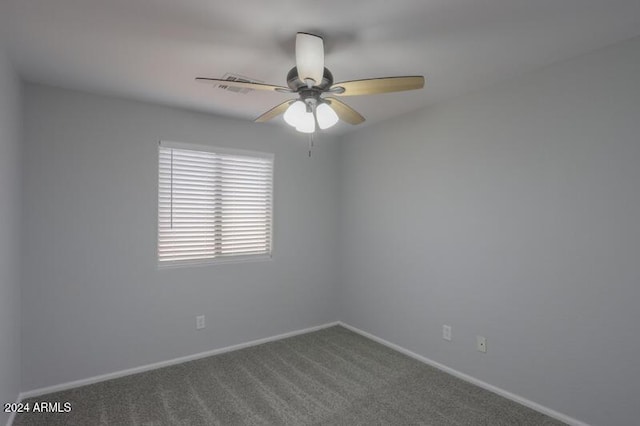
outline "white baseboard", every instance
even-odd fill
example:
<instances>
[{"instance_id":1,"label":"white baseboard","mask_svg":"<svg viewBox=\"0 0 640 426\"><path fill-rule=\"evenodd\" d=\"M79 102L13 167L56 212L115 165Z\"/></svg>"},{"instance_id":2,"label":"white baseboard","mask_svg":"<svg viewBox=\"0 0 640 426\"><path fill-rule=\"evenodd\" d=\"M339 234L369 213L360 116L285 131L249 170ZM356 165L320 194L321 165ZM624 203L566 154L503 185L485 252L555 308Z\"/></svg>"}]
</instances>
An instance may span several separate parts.
<instances>
[{"instance_id":1,"label":"white baseboard","mask_svg":"<svg viewBox=\"0 0 640 426\"><path fill-rule=\"evenodd\" d=\"M338 324L352 331L415 359L482 388L537 411L571 426L589 426L588 424L520 396L490 384L418 354L407 349L357 328L339 321Z\"/></svg>"},{"instance_id":2,"label":"white baseboard","mask_svg":"<svg viewBox=\"0 0 640 426\"><path fill-rule=\"evenodd\" d=\"M338 321L317 326L285 333L273 336L226 347L168 360L114 372L92 377L41 388L31 390L20 393L18 401L46 394L70 389L139 373L157 369L199 359L219 354L237 350L307 333L334 326L339 324Z\"/></svg>"}]
</instances>

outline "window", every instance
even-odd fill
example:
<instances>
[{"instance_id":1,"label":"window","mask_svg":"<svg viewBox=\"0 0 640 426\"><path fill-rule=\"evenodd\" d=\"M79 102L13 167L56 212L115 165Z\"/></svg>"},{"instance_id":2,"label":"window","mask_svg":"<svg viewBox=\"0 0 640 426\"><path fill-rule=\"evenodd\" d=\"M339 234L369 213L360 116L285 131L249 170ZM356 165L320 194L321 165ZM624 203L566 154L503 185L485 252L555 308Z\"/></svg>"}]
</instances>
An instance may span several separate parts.
<instances>
[{"instance_id":1,"label":"window","mask_svg":"<svg viewBox=\"0 0 640 426\"><path fill-rule=\"evenodd\" d=\"M268 154L165 142L161 142L159 149L158 260L160 265L209 262L228 259L237 260L270 257L272 246L272 196L273 154Z\"/></svg>"}]
</instances>

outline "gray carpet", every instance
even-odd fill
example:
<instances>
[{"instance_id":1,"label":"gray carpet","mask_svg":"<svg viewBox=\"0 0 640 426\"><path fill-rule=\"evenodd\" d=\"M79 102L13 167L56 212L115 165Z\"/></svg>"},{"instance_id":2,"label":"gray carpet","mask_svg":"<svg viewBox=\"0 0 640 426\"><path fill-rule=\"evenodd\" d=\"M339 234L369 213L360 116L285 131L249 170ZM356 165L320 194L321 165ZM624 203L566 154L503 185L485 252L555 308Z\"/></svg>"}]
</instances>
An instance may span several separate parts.
<instances>
[{"instance_id":1,"label":"gray carpet","mask_svg":"<svg viewBox=\"0 0 640 426\"><path fill-rule=\"evenodd\" d=\"M562 423L430 367L341 327L333 327L315 332L182 364L35 398L29 401L71 402L71 413L34 413L17 415L14 425L337 425L558 425Z\"/></svg>"}]
</instances>

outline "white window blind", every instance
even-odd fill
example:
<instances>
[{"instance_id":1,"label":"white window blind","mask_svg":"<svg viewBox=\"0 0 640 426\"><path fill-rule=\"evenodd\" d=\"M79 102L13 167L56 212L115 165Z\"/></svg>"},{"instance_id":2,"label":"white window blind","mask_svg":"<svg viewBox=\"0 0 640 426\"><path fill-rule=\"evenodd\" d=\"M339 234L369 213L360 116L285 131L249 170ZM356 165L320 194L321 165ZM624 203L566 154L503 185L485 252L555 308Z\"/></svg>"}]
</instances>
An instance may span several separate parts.
<instances>
[{"instance_id":1,"label":"white window blind","mask_svg":"<svg viewBox=\"0 0 640 426\"><path fill-rule=\"evenodd\" d=\"M273 154L226 150L209 147L187 148L182 144L161 142L159 149L158 258L160 264L204 262L231 258L235 259L270 256L272 244L272 198Z\"/></svg>"}]
</instances>

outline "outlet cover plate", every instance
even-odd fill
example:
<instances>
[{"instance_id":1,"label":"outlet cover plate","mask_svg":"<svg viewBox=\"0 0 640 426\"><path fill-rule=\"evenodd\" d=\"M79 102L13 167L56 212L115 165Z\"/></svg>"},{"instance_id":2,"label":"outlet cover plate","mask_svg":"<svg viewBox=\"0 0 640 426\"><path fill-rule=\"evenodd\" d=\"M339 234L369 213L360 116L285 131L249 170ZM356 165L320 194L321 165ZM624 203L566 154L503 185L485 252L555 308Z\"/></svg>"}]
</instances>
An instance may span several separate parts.
<instances>
[{"instance_id":1,"label":"outlet cover plate","mask_svg":"<svg viewBox=\"0 0 640 426\"><path fill-rule=\"evenodd\" d=\"M482 336L477 336L477 350L481 352L486 353L487 351L487 341L486 337Z\"/></svg>"},{"instance_id":2,"label":"outlet cover plate","mask_svg":"<svg viewBox=\"0 0 640 426\"><path fill-rule=\"evenodd\" d=\"M449 325L443 325L442 330L442 337L444 340L451 341L452 339L452 327Z\"/></svg>"},{"instance_id":3,"label":"outlet cover plate","mask_svg":"<svg viewBox=\"0 0 640 426\"><path fill-rule=\"evenodd\" d=\"M201 329L205 328L205 316L203 315L201 315L196 317L196 329Z\"/></svg>"}]
</instances>

